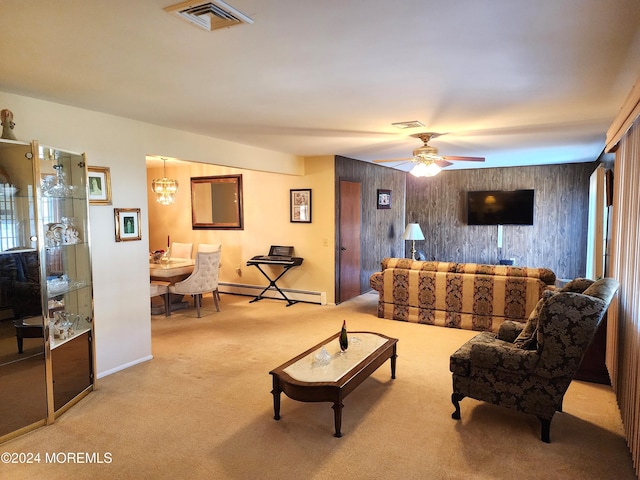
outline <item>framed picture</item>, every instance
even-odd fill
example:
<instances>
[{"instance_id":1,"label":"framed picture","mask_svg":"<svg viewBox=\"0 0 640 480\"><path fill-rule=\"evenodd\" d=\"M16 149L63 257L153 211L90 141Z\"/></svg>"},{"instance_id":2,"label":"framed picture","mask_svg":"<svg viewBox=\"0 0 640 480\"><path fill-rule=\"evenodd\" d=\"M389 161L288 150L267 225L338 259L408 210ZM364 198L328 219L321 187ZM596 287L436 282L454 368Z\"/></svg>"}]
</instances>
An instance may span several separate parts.
<instances>
[{"instance_id":1,"label":"framed picture","mask_svg":"<svg viewBox=\"0 0 640 480\"><path fill-rule=\"evenodd\" d=\"M111 189L110 170L108 167L96 167L88 166L89 197L90 205L111 205L112 201Z\"/></svg>"},{"instance_id":2,"label":"framed picture","mask_svg":"<svg viewBox=\"0 0 640 480\"><path fill-rule=\"evenodd\" d=\"M311 215L312 211L311 198L312 200L311 189L290 189L290 222L303 223L311 223Z\"/></svg>"},{"instance_id":3,"label":"framed picture","mask_svg":"<svg viewBox=\"0 0 640 480\"><path fill-rule=\"evenodd\" d=\"M391 190L379 189L377 191L377 209L391 209Z\"/></svg>"},{"instance_id":4,"label":"framed picture","mask_svg":"<svg viewBox=\"0 0 640 480\"><path fill-rule=\"evenodd\" d=\"M116 242L141 240L140 226L141 218L141 212L139 208L114 208L115 232L115 236Z\"/></svg>"}]
</instances>

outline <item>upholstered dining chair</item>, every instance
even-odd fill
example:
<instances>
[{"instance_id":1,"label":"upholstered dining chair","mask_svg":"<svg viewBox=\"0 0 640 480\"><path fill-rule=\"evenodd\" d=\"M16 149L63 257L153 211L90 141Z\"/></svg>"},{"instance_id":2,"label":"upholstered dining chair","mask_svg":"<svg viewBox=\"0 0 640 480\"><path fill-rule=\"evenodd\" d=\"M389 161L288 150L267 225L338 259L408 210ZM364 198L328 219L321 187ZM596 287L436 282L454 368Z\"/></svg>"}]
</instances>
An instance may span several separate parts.
<instances>
[{"instance_id":1,"label":"upholstered dining chair","mask_svg":"<svg viewBox=\"0 0 640 480\"><path fill-rule=\"evenodd\" d=\"M171 258L178 258L191 259L193 251L193 243L186 243L172 242L170 249L170 254Z\"/></svg>"},{"instance_id":2,"label":"upholstered dining chair","mask_svg":"<svg viewBox=\"0 0 640 480\"><path fill-rule=\"evenodd\" d=\"M199 252L210 252L221 251L221 244L206 244L202 243L198 245L197 250ZM217 289L214 294L218 301L220 301L220 297L219 292ZM222 263L220 261L219 268L221 268L222 267Z\"/></svg>"},{"instance_id":3,"label":"upholstered dining chair","mask_svg":"<svg viewBox=\"0 0 640 480\"><path fill-rule=\"evenodd\" d=\"M221 251L221 244L206 244L202 243L198 245L197 252L210 252Z\"/></svg>"},{"instance_id":4,"label":"upholstered dining chair","mask_svg":"<svg viewBox=\"0 0 640 480\"><path fill-rule=\"evenodd\" d=\"M155 281L151 281L150 286L150 298L161 296L163 297L164 304L165 310L165 316L171 316L171 310L169 290L168 286L171 284L169 282Z\"/></svg>"},{"instance_id":5,"label":"upholstered dining chair","mask_svg":"<svg viewBox=\"0 0 640 480\"><path fill-rule=\"evenodd\" d=\"M216 311L219 311L218 295L218 281L220 257L221 253L219 250L214 252L198 252L196 255L195 266L191 275L183 281L170 285L169 290L172 293L192 296L194 300L194 304L197 310L197 315L200 319L200 312L202 297L204 293L212 292L214 302L216 307Z\"/></svg>"}]
</instances>

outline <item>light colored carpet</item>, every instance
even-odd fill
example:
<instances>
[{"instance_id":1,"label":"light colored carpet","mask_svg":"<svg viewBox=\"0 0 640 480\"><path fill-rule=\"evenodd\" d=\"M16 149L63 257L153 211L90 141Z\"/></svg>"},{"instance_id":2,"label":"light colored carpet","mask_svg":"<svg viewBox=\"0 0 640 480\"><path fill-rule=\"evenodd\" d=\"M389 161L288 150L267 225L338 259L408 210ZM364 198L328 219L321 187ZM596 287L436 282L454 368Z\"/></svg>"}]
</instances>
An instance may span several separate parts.
<instances>
[{"instance_id":1,"label":"light colored carpet","mask_svg":"<svg viewBox=\"0 0 640 480\"><path fill-rule=\"evenodd\" d=\"M304 479L636 479L611 387L574 381L564 399L565 413L557 413L551 425L551 444L541 443L538 419L470 399L461 401L462 421L451 420L449 355L476 333L466 331L406 323L376 318L376 295L366 294L336 307L300 303L287 308L284 302L268 300L250 304L247 297L223 295L220 314L214 311L211 298L206 298L202 319L195 318L195 310L152 317L154 359L99 380L98 389L50 425L1 445L0 451L41 453L41 464L0 465L2 479ZM344 318L349 330L374 331L398 338L397 378L391 381L388 361L344 400L342 438L333 438L333 411L330 403L301 403L282 396L281 421L274 421L270 370L340 330ZM45 464L45 454L59 452L109 454L112 460L104 464Z\"/></svg>"}]
</instances>

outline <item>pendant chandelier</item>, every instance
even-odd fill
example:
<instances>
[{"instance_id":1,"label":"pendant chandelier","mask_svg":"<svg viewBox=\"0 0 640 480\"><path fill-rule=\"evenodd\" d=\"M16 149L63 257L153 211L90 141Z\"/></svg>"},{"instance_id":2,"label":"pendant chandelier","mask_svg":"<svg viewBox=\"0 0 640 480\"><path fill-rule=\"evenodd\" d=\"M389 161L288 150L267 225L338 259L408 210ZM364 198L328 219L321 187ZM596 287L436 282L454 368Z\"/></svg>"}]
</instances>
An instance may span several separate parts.
<instances>
[{"instance_id":1,"label":"pendant chandelier","mask_svg":"<svg viewBox=\"0 0 640 480\"><path fill-rule=\"evenodd\" d=\"M176 194L178 190L178 182L179 181L167 178L166 173L166 159L163 159L164 164L163 171L163 178L159 179L152 179L152 190L156 195L156 201L163 205L169 205L174 203Z\"/></svg>"}]
</instances>

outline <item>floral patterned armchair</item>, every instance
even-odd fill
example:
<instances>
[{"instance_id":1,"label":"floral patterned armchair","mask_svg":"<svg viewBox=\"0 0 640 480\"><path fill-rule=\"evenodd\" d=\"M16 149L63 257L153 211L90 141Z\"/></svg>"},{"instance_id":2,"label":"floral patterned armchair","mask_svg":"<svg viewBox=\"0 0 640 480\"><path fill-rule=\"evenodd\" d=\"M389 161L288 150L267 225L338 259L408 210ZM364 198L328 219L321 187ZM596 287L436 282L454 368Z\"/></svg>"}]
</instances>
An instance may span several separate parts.
<instances>
[{"instance_id":1,"label":"floral patterned armchair","mask_svg":"<svg viewBox=\"0 0 640 480\"><path fill-rule=\"evenodd\" d=\"M469 397L535 415L541 423L541 440L550 443L550 423L556 411L562 411L563 396L572 380L619 285L615 279L605 278L595 281L584 279L575 279L559 290L546 292L532 312L527 323L507 321L502 324L498 333L484 332L472 338L450 357L450 369L453 375L453 391L451 399L455 409L452 418L460 419L460 400Z\"/></svg>"}]
</instances>

